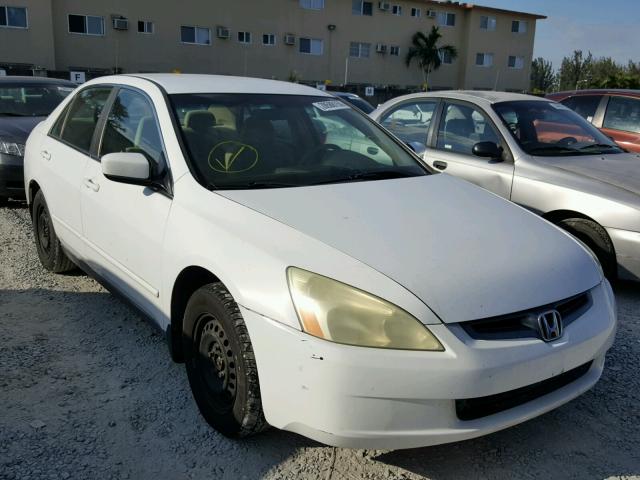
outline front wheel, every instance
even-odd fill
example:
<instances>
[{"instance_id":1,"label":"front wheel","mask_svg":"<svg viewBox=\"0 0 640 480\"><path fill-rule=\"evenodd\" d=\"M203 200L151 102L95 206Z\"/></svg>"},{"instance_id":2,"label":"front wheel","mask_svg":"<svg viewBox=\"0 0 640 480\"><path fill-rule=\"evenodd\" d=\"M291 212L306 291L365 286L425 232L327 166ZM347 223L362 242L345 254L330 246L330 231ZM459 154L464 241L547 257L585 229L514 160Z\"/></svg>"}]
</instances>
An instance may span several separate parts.
<instances>
[{"instance_id":1,"label":"front wheel","mask_svg":"<svg viewBox=\"0 0 640 480\"><path fill-rule=\"evenodd\" d=\"M605 275L610 280L615 280L617 275L617 265L613 243L611 241L605 229L601 226L593 221L581 218L569 218L558 222L558 226L562 228L573 235L589 247L598 259Z\"/></svg>"},{"instance_id":2,"label":"front wheel","mask_svg":"<svg viewBox=\"0 0 640 480\"><path fill-rule=\"evenodd\" d=\"M62 273L74 269L75 266L65 253L54 229L50 214L42 191L41 190L36 193L33 203L33 231L38 255L41 263L44 268L55 273Z\"/></svg>"},{"instance_id":3,"label":"front wheel","mask_svg":"<svg viewBox=\"0 0 640 480\"><path fill-rule=\"evenodd\" d=\"M257 433L269 427L263 414L256 362L248 332L240 311L231 295L221 283L212 283L197 290L191 297L186 308L183 325L183 343L187 374L194 398L202 414L208 423L224 435L233 438L243 438Z\"/></svg>"}]
</instances>

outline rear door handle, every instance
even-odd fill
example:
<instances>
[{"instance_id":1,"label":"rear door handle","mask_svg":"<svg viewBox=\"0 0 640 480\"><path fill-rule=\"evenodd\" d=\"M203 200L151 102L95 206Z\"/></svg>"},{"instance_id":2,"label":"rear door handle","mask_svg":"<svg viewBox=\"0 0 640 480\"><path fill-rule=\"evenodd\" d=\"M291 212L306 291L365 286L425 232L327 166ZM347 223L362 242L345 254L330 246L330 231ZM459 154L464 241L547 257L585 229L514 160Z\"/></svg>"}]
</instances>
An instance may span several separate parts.
<instances>
[{"instance_id":1,"label":"rear door handle","mask_svg":"<svg viewBox=\"0 0 640 480\"><path fill-rule=\"evenodd\" d=\"M51 159L51 155L48 151L44 150L42 151L41 152L41 157L46 160L49 161Z\"/></svg>"},{"instance_id":2,"label":"rear door handle","mask_svg":"<svg viewBox=\"0 0 640 480\"><path fill-rule=\"evenodd\" d=\"M444 170L447 168L448 164L447 162L441 161L434 161L433 164L434 167L440 170Z\"/></svg>"},{"instance_id":3,"label":"rear door handle","mask_svg":"<svg viewBox=\"0 0 640 480\"><path fill-rule=\"evenodd\" d=\"M86 187L94 191L94 192L98 192L101 186L97 183L91 178L86 178L84 179L84 183L85 187Z\"/></svg>"}]
</instances>

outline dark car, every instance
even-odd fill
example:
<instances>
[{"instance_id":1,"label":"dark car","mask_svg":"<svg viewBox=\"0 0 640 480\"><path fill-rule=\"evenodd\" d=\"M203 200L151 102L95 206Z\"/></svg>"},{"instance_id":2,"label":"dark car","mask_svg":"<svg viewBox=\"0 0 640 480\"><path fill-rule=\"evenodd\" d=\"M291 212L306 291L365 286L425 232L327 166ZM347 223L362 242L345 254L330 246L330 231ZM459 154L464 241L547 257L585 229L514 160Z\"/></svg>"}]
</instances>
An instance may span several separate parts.
<instances>
[{"instance_id":1,"label":"dark car","mask_svg":"<svg viewBox=\"0 0 640 480\"><path fill-rule=\"evenodd\" d=\"M559 102L575 111L602 131L624 149L635 152L640 153L640 90L632 90L602 89L600 90L584 90L561 92L547 95L548 98Z\"/></svg>"},{"instance_id":2,"label":"dark car","mask_svg":"<svg viewBox=\"0 0 640 480\"><path fill-rule=\"evenodd\" d=\"M24 146L29 135L35 126L47 117L64 98L75 89L76 85L68 81L41 77L29 77L8 76L0 78L0 204L6 203L8 198L24 198L23 164Z\"/></svg>"},{"instance_id":3,"label":"dark car","mask_svg":"<svg viewBox=\"0 0 640 480\"><path fill-rule=\"evenodd\" d=\"M338 92L332 91L331 94L340 98L352 105L363 111L364 113L368 114L372 112L374 108L371 104L363 99L359 96L355 94L346 92Z\"/></svg>"}]
</instances>

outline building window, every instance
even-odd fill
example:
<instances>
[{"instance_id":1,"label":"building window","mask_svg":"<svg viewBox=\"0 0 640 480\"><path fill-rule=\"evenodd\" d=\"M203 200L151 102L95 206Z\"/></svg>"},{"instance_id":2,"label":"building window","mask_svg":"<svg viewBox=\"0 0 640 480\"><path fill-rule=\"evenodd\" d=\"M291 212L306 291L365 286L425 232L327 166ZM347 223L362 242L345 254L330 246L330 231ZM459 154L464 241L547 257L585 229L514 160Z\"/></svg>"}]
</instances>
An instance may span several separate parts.
<instances>
[{"instance_id":1,"label":"building window","mask_svg":"<svg viewBox=\"0 0 640 480\"><path fill-rule=\"evenodd\" d=\"M514 69L520 69L524 68L524 57L522 56L509 56L508 59L508 67Z\"/></svg>"},{"instance_id":2,"label":"building window","mask_svg":"<svg viewBox=\"0 0 640 480\"><path fill-rule=\"evenodd\" d=\"M209 28L190 26L181 26L181 43L204 45L211 45L211 34Z\"/></svg>"},{"instance_id":3,"label":"building window","mask_svg":"<svg viewBox=\"0 0 640 480\"><path fill-rule=\"evenodd\" d=\"M276 43L276 38L275 34L263 34L262 41L263 45L274 46Z\"/></svg>"},{"instance_id":4,"label":"building window","mask_svg":"<svg viewBox=\"0 0 640 480\"><path fill-rule=\"evenodd\" d=\"M476 56L476 63L475 61L476 66L489 67L493 66L493 54L491 53L477 53Z\"/></svg>"},{"instance_id":5,"label":"building window","mask_svg":"<svg viewBox=\"0 0 640 480\"><path fill-rule=\"evenodd\" d=\"M422 9L413 7L412 9L411 7L411 17L415 17L417 18L421 17L421 10Z\"/></svg>"},{"instance_id":6,"label":"building window","mask_svg":"<svg viewBox=\"0 0 640 480\"><path fill-rule=\"evenodd\" d=\"M455 26L456 13L441 12L437 12L437 21L438 25L443 26L447 26L451 27Z\"/></svg>"},{"instance_id":7,"label":"building window","mask_svg":"<svg viewBox=\"0 0 640 480\"><path fill-rule=\"evenodd\" d=\"M352 14L357 15L372 16L373 12L373 2L369 2L360 0L352 0Z\"/></svg>"},{"instance_id":8,"label":"building window","mask_svg":"<svg viewBox=\"0 0 640 480\"><path fill-rule=\"evenodd\" d=\"M449 65L453 63L453 59L450 52L446 50L439 50L438 54L440 58L442 64L444 64Z\"/></svg>"},{"instance_id":9,"label":"building window","mask_svg":"<svg viewBox=\"0 0 640 480\"><path fill-rule=\"evenodd\" d=\"M526 33L527 31L527 22L525 21L514 20L513 22L512 20L512 26L511 31L514 33Z\"/></svg>"},{"instance_id":10,"label":"building window","mask_svg":"<svg viewBox=\"0 0 640 480\"><path fill-rule=\"evenodd\" d=\"M495 17L487 16L481 16L480 21L480 28L483 30L491 31L495 31L496 27L496 19Z\"/></svg>"},{"instance_id":11,"label":"building window","mask_svg":"<svg viewBox=\"0 0 640 480\"><path fill-rule=\"evenodd\" d=\"M301 37L299 40L299 52L304 54L317 55L323 55L323 40L319 39L305 38Z\"/></svg>"},{"instance_id":12,"label":"building window","mask_svg":"<svg viewBox=\"0 0 640 480\"><path fill-rule=\"evenodd\" d=\"M391 10L393 15L397 15L398 16L402 15L402 6L400 5L393 5Z\"/></svg>"},{"instance_id":13,"label":"building window","mask_svg":"<svg viewBox=\"0 0 640 480\"><path fill-rule=\"evenodd\" d=\"M250 44L251 42L251 32L243 31L238 31L237 34L238 42L241 43L246 44Z\"/></svg>"},{"instance_id":14,"label":"building window","mask_svg":"<svg viewBox=\"0 0 640 480\"><path fill-rule=\"evenodd\" d=\"M149 21L138 21L138 32L141 33L150 34L154 33L154 26L153 22Z\"/></svg>"},{"instance_id":15,"label":"building window","mask_svg":"<svg viewBox=\"0 0 640 480\"><path fill-rule=\"evenodd\" d=\"M371 43L351 42L350 45L350 54L349 52L350 57L365 58L369 58L370 56Z\"/></svg>"},{"instance_id":16,"label":"building window","mask_svg":"<svg viewBox=\"0 0 640 480\"><path fill-rule=\"evenodd\" d=\"M79 15L68 15L68 20L69 32L73 33L89 35L96 35L100 36L104 35L104 18L101 16Z\"/></svg>"},{"instance_id":17,"label":"building window","mask_svg":"<svg viewBox=\"0 0 640 480\"><path fill-rule=\"evenodd\" d=\"M324 9L324 0L299 0L300 7L306 9L319 10Z\"/></svg>"},{"instance_id":18,"label":"building window","mask_svg":"<svg viewBox=\"0 0 640 480\"><path fill-rule=\"evenodd\" d=\"M28 28L27 13L27 9L23 7L18 7L0 6L0 27L21 28L25 29Z\"/></svg>"},{"instance_id":19,"label":"building window","mask_svg":"<svg viewBox=\"0 0 640 480\"><path fill-rule=\"evenodd\" d=\"M393 56L399 56L400 54L400 47L398 46L390 46L390 55Z\"/></svg>"}]
</instances>

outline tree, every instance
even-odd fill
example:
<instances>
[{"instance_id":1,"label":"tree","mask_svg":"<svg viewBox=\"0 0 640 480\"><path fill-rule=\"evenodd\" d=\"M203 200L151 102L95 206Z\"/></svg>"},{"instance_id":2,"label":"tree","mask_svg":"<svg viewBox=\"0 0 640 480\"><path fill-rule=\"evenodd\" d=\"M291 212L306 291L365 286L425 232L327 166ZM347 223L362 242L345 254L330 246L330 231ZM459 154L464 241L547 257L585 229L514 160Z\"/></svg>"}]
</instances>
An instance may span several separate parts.
<instances>
[{"instance_id":1,"label":"tree","mask_svg":"<svg viewBox=\"0 0 640 480\"><path fill-rule=\"evenodd\" d=\"M433 26L430 32L426 33L420 32L416 32L412 38L412 45L409 49L405 61L408 68L415 61L423 74L425 89L428 89L429 75L440 67L442 63L442 58L445 54L453 60L457 57L457 49L451 45L447 45L439 46L438 44L442 36L437 26Z\"/></svg>"},{"instance_id":2,"label":"tree","mask_svg":"<svg viewBox=\"0 0 640 480\"><path fill-rule=\"evenodd\" d=\"M562 62L559 74L560 86L560 90L571 90L588 87L591 81L591 72L593 61L593 57L590 51L585 58L581 50L576 50L571 57L565 57Z\"/></svg>"},{"instance_id":3,"label":"tree","mask_svg":"<svg viewBox=\"0 0 640 480\"><path fill-rule=\"evenodd\" d=\"M556 77L554 72L552 63L539 56L538 58L534 59L532 63L531 74L531 89L534 94L548 93L552 88L555 83Z\"/></svg>"}]
</instances>

